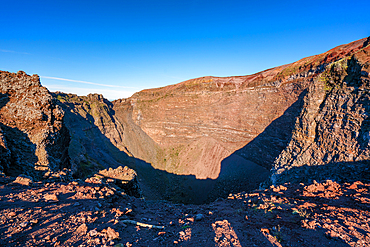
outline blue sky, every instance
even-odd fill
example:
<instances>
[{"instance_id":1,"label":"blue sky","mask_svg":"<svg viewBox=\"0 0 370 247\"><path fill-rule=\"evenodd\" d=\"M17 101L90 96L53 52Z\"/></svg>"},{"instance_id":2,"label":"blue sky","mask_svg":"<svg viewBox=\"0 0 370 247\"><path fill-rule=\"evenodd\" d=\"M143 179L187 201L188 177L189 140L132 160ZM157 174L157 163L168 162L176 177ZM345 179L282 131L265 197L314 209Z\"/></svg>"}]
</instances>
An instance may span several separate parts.
<instances>
[{"instance_id":1,"label":"blue sky","mask_svg":"<svg viewBox=\"0 0 370 247\"><path fill-rule=\"evenodd\" d=\"M296 61L304 57L321 53L339 45L370 36L370 1L246 1L212 1L188 0L148 1L144 0L130 1L68 1L32 1L2 0L0 11L0 70L15 72L21 69L29 74L39 74L43 85L51 91L62 91L85 95L89 93L101 93L108 99L124 98L141 89L159 87L177 83L189 79L208 75L217 76L248 75L269 68Z\"/></svg>"}]
</instances>

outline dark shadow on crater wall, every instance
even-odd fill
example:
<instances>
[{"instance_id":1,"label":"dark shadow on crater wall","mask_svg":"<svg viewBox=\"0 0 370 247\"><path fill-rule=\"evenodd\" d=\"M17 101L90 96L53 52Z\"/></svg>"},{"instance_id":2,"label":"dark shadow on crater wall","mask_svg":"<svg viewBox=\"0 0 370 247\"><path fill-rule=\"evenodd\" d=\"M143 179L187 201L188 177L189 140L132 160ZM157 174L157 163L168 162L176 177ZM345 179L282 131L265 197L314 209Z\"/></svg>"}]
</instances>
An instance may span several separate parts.
<instances>
[{"instance_id":1,"label":"dark shadow on crater wall","mask_svg":"<svg viewBox=\"0 0 370 247\"><path fill-rule=\"evenodd\" d=\"M296 121L300 114L303 106L303 99L307 92L306 88L299 96L296 102L291 105L283 114L283 115L273 121L267 126L263 132L256 137L244 147L234 152L237 154L248 160L253 162L270 170L274 161L290 142L292 134Z\"/></svg>"},{"instance_id":2,"label":"dark shadow on crater wall","mask_svg":"<svg viewBox=\"0 0 370 247\"><path fill-rule=\"evenodd\" d=\"M198 179L193 175L178 175L154 168L151 164L140 159L128 156L125 152L119 150L94 124L94 118L88 113L85 119L81 115L73 113L70 110L74 108L74 104L70 103L66 103L60 104L67 109L66 116L71 136L70 154L72 160L77 156L85 152L86 160L79 164L85 166L89 163L95 163L95 169L101 169L110 167L127 166L135 170L138 174L139 183L143 191L144 197L149 200L168 200L179 203L194 204L200 204L213 201L220 197L227 197L229 193L254 190L258 188L260 183L264 181L269 175L269 170L261 166L267 163L264 159L268 155L271 162L275 159L288 142L291 136L291 132L294 126L295 120L300 113L304 92L300 96L298 101L288 108L282 116L271 123L265 130L250 143L240 150L235 152L221 162L221 171L217 179ZM116 114L109 104L109 113L112 115ZM239 153L242 149L244 157Z\"/></svg>"},{"instance_id":3,"label":"dark shadow on crater wall","mask_svg":"<svg viewBox=\"0 0 370 247\"><path fill-rule=\"evenodd\" d=\"M323 165L311 166L305 165L298 167L293 167L289 170L285 170L283 173L276 177L277 181L275 182L278 184L282 184L287 182L294 181L298 183L310 184L315 180L319 182L322 182L328 179L340 183L348 182L349 183L357 181L370 182L370 160L361 160L363 161L343 162L331 162Z\"/></svg>"},{"instance_id":4,"label":"dark shadow on crater wall","mask_svg":"<svg viewBox=\"0 0 370 247\"><path fill-rule=\"evenodd\" d=\"M34 165L39 160L35 154L36 149L36 145L32 143L27 135L17 128L8 126L0 122L0 136L2 135L5 141L4 146L0 145L0 163L3 168L6 175L15 177L21 174L34 175ZM0 94L0 109L6 105L9 101L9 98L7 94Z\"/></svg>"},{"instance_id":5,"label":"dark shadow on crater wall","mask_svg":"<svg viewBox=\"0 0 370 247\"><path fill-rule=\"evenodd\" d=\"M283 114L283 115L271 122L265 129L265 130L256 137L244 147L236 151L222 161L220 175L216 181L215 190L211 192L209 197L213 199L217 199L217 195L225 197L230 193L235 193L245 191L249 191L260 188L258 186L269 177L269 171L274 161L287 145L290 141L297 117L299 117L303 104L303 99L307 92L307 88L299 95L298 100L289 107ZM213 192L217 190L217 194Z\"/></svg>"},{"instance_id":6,"label":"dark shadow on crater wall","mask_svg":"<svg viewBox=\"0 0 370 247\"><path fill-rule=\"evenodd\" d=\"M200 204L206 201L208 192L211 190L215 181L210 179L204 180L199 180L192 176L185 176L168 173L168 172L153 168L151 164L135 157L131 157L123 151L121 151L102 133L98 127L94 125L94 118L88 113L85 118L78 114L72 113L74 108L74 104L65 102L60 104L65 110L65 121L70 132L71 140L69 153L73 162L78 164L79 168L76 176L83 177L92 175L102 169L111 167L115 168L119 166L127 166L133 169L137 172L139 185L143 192L143 196L148 200L168 200L179 203L189 203ZM113 109L110 109L110 114L114 114Z\"/></svg>"}]
</instances>

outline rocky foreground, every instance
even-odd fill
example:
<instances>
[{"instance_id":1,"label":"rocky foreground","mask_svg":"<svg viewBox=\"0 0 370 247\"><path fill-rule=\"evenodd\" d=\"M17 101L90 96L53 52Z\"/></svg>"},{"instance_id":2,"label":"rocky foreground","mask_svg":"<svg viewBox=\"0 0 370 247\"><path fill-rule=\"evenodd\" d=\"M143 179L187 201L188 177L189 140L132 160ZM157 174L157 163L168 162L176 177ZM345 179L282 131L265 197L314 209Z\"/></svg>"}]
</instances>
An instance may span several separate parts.
<instances>
[{"instance_id":1,"label":"rocky foreground","mask_svg":"<svg viewBox=\"0 0 370 247\"><path fill-rule=\"evenodd\" d=\"M3 176L1 180L0 193L0 246L7 246L370 246L370 184L360 182L338 184L330 180L320 183L315 181L311 184L286 184L248 193L230 194L227 199L220 199L210 204L198 205L175 204L164 201L150 201L129 196L122 190L108 181L104 182L96 178L84 181L78 180L62 182L34 182L26 177L11 178Z\"/></svg>"}]
</instances>

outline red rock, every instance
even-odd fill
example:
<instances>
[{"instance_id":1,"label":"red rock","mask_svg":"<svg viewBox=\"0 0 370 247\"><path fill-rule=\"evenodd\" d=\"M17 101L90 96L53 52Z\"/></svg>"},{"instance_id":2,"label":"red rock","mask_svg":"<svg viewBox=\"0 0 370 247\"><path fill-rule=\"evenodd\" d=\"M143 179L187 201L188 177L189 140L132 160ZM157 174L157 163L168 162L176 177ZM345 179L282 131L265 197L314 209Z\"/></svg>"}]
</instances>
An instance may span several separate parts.
<instances>
[{"instance_id":1,"label":"red rock","mask_svg":"<svg viewBox=\"0 0 370 247\"><path fill-rule=\"evenodd\" d=\"M58 198L56 194L45 194L44 197L45 200L48 201L58 201Z\"/></svg>"},{"instance_id":2,"label":"red rock","mask_svg":"<svg viewBox=\"0 0 370 247\"><path fill-rule=\"evenodd\" d=\"M29 186L33 182L31 177L25 176L26 175L21 175L17 177L16 180L12 183L17 183L23 185Z\"/></svg>"},{"instance_id":3,"label":"red rock","mask_svg":"<svg viewBox=\"0 0 370 247\"><path fill-rule=\"evenodd\" d=\"M54 101L52 96L48 90L40 85L40 79L38 75L28 75L22 71L15 73L0 71L0 147L5 150L0 152L0 158L2 161L2 166L18 167L16 170L8 169L8 175L16 176L21 173L34 174L34 170L52 170L58 167L69 165L68 152L69 135L63 124L62 119L64 115L64 111ZM11 166L9 162L11 150L17 150L15 155L19 158L13 160ZM27 181L18 181L22 183Z\"/></svg>"},{"instance_id":4,"label":"red rock","mask_svg":"<svg viewBox=\"0 0 370 247\"><path fill-rule=\"evenodd\" d=\"M87 224L81 224L76 230L76 232L83 234L86 234L88 229L86 225Z\"/></svg>"},{"instance_id":5,"label":"red rock","mask_svg":"<svg viewBox=\"0 0 370 247\"><path fill-rule=\"evenodd\" d=\"M106 234L108 238L112 240L116 239L120 239L119 237L119 233L117 232L113 229L109 227L106 229Z\"/></svg>"},{"instance_id":6,"label":"red rock","mask_svg":"<svg viewBox=\"0 0 370 247\"><path fill-rule=\"evenodd\" d=\"M15 212L11 212L7 215L10 217L13 217L17 215Z\"/></svg>"},{"instance_id":7,"label":"red rock","mask_svg":"<svg viewBox=\"0 0 370 247\"><path fill-rule=\"evenodd\" d=\"M94 230L90 230L88 234L92 237L93 237L99 234L96 229L92 229Z\"/></svg>"}]
</instances>

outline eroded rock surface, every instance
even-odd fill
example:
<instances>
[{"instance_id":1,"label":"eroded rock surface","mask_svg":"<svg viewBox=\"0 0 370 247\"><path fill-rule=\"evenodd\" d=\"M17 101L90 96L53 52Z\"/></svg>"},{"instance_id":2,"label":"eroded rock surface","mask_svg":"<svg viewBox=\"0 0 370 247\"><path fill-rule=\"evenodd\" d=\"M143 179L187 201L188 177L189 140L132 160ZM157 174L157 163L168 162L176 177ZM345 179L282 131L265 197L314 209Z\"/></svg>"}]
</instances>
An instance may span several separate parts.
<instances>
[{"instance_id":1,"label":"eroded rock surface","mask_svg":"<svg viewBox=\"0 0 370 247\"><path fill-rule=\"evenodd\" d=\"M330 178L340 181L353 181L357 179L370 179L370 137L370 80L369 76L370 70L370 45L352 55L346 56L340 60L329 65L323 73L314 80L303 100L304 104L300 114L296 121L291 141L275 162L271 179L273 183L281 183L285 181L312 181L312 179L320 180Z\"/></svg>"},{"instance_id":2,"label":"eroded rock surface","mask_svg":"<svg viewBox=\"0 0 370 247\"><path fill-rule=\"evenodd\" d=\"M65 112L65 124L69 131L71 138L70 144L68 148L68 153L71 160L72 169L74 176L82 178L93 174L100 170L111 167L114 168L132 162L130 158L131 155L123 144L122 139L123 128L120 122L117 121L110 102L98 94L91 94L88 96L79 96L71 94L66 94L58 92L52 95L57 99L58 104Z\"/></svg>"},{"instance_id":3,"label":"eroded rock surface","mask_svg":"<svg viewBox=\"0 0 370 247\"><path fill-rule=\"evenodd\" d=\"M63 125L63 120L64 112L57 104L47 89L41 86L39 77L36 75L30 76L20 70L18 73L12 73L0 71L0 154L1 168L9 175L16 176L22 173L34 176L41 176L48 171L56 171L65 167L69 167L69 160L67 152L67 148L69 143L69 137L68 133Z\"/></svg>"}]
</instances>

